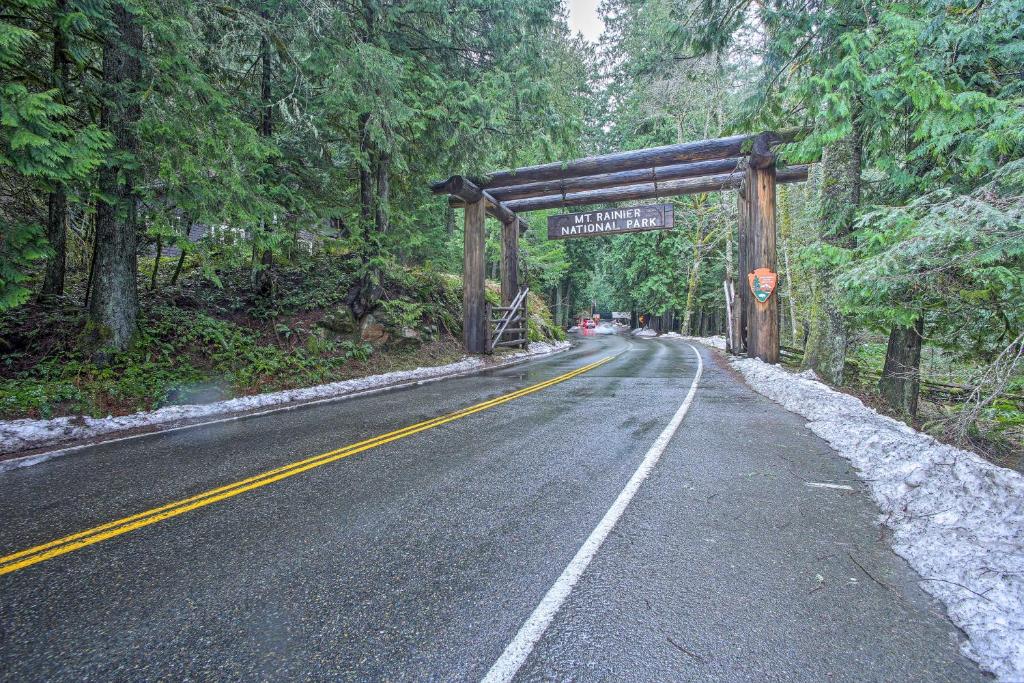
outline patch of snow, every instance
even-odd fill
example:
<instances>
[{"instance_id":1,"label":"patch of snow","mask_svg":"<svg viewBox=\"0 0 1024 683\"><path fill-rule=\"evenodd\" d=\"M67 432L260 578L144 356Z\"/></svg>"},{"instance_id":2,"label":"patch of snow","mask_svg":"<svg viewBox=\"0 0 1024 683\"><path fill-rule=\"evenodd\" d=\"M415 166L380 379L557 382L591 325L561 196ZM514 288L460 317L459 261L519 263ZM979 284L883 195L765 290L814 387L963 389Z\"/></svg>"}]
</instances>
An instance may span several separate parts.
<instances>
[{"instance_id":1,"label":"patch of snow","mask_svg":"<svg viewBox=\"0 0 1024 683\"><path fill-rule=\"evenodd\" d=\"M532 342L528 343L527 350L508 355L502 357L502 361L509 361L529 356L546 355L569 348L572 345L567 341L557 341L552 343L546 342Z\"/></svg>"},{"instance_id":2,"label":"patch of snow","mask_svg":"<svg viewBox=\"0 0 1024 683\"><path fill-rule=\"evenodd\" d=\"M859 399L832 389L802 372L799 376L755 359L737 359L732 362L756 391L809 420L808 427L854 464L883 513L880 520L894 531L894 549L922 576L921 587L945 603L951 620L966 632L969 639L962 652L1005 681L1024 681L1024 475L995 465L972 452L946 445L864 405Z\"/></svg>"},{"instance_id":3,"label":"patch of snow","mask_svg":"<svg viewBox=\"0 0 1024 683\"><path fill-rule=\"evenodd\" d=\"M578 332L580 329L580 327L575 325L571 326L568 330L568 332Z\"/></svg>"},{"instance_id":4,"label":"patch of snow","mask_svg":"<svg viewBox=\"0 0 1024 683\"><path fill-rule=\"evenodd\" d=\"M87 439L144 427L169 426L179 423L285 405L338 398L368 391L453 376L496 367L480 358L468 356L459 361L446 365L393 372L310 387L240 397L202 405L178 405L122 416L99 418L72 416L49 419L20 419L0 422L0 454ZM526 350L500 356L498 365L505 365L525 358L546 355L568 348L569 342L531 342ZM46 458L45 454L0 462L0 473L6 469L34 464Z\"/></svg>"},{"instance_id":5,"label":"patch of snow","mask_svg":"<svg viewBox=\"0 0 1024 683\"><path fill-rule=\"evenodd\" d=\"M617 334L617 330L613 326L609 324L602 323L597 326L594 330L594 334L605 335L612 335Z\"/></svg>"},{"instance_id":6,"label":"patch of snow","mask_svg":"<svg viewBox=\"0 0 1024 683\"><path fill-rule=\"evenodd\" d=\"M726 337L719 335L705 337L689 336L681 335L675 332L669 332L661 336L664 338L671 338L689 342L695 342L723 350L726 348Z\"/></svg>"},{"instance_id":7,"label":"patch of snow","mask_svg":"<svg viewBox=\"0 0 1024 683\"><path fill-rule=\"evenodd\" d=\"M654 337L659 334L655 331L648 328L636 328L630 333L634 336L641 337Z\"/></svg>"}]
</instances>

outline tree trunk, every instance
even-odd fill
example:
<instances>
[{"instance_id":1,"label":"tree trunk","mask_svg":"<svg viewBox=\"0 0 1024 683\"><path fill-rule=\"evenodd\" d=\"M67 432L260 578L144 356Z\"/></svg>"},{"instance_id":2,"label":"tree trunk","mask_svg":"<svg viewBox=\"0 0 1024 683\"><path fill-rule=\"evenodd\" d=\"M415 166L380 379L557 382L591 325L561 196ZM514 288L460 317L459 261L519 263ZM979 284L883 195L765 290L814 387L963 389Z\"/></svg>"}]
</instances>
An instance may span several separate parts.
<instances>
[{"instance_id":1,"label":"tree trunk","mask_svg":"<svg viewBox=\"0 0 1024 683\"><path fill-rule=\"evenodd\" d=\"M565 308L563 314L563 323L569 322L571 324L574 317L574 307L575 293L572 286L572 280L569 280L566 285L564 300L565 300Z\"/></svg>"},{"instance_id":2,"label":"tree trunk","mask_svg":"<svg viewBox=\"0 0 1024 683\"><path fill-rule=\"evenodd\" d=\"M750 206L745 180L737 194L737 282L733 300L734 334L732 353L739 355L746 353L747 345L748 322L747 317L748 298L750 294L747 279L747 275L750 269L748 261L748 239L750 215Z\"/></svg>"},{"instance_id":3,"label":"tree trunk","mask_svg":"<svg viewBox=\"0 0 1024 683\"><path fill-rule=\"evenodd\" d=\"M564 323L563 298L563 285L559 282L555 288L555 323L556 327L561 327Z\"/></svg>"},{"instance_id":4,"label":"tree trunk","mask_svg":"<svg viewBox=\"0 0 1024 683\"><path fill-rule=\"evenodd\" d=\"M854 133L826 147L823 153L819 224L821 243L836 246L849 246L849 236L852 230L855 214L860 202L862 147L856 121ZM837 305L838 297L832 277L833 271L830 267L816 271L809 319L809 333L805 350L804 365L812 369L824 380L836 385L842 385L847 339L847 325Z\"/></svg>"},{"instance_id":5,"label":"tree trunk","mask_svg":"<svg viewBox=\"0 0 1024 683\"><path fill-rule=\"evenodd\" d=\"M52 256L47 260L41 292L42 298L49 299L62 296L64 289L66 262L66 223L67 203L66 188L59 182L48 197L48 213L46 229L47 239L53 252ZM58 102L66 104L66 89L69 73L69 62L67 58L67 38L63 28L63 22L68 10L68 0L56 0L53 16L53 35L52 72L53 86L58 92Z\"/></svg>"},{"instance_id":6,"label":"tree trunk","mask_svg":"<svg viewBox=\"0 0 1024 683\"><path fill-rule=\"evenodd\" d=\"M737 340L739 334L738 323L738 316L734 313L738 302L735 300L736 283L734 275L733 252L733 229L727 225L725 243L725 285L723 289L723 298L727 299L726 306L725 323L727 327L726 333L727 341L727 351L731 353L738 353ZM726 205L723 197L722 204L722 215L726 216Z\"/></svg>"},{"instance_id":7,"label":"tree trunk","mask_svg":"<svg viewBox=\"0 0 1024 683\"><path fill-rule=\"evenodd\" d=\"M384 152L378 155L377 163L376 176L377 192L375 214L375 226L378 235L382 235L389 231L389 197L390 193L389 174L390 156Z\"/></svg>"},{"instance_id":8,"label":"tree trunk","mask_svg":"<svg viewBox=\"0 0 1024 683\"><path fill-rule=\"evenodd\" d=\"M65 188L61 185L48 195L48 213L46 231L47 239L53 251L51 257L47 260L41 292L42 299L50 299L61 296L64 290L66 263L66 218L67 200Z\"/></svg>"},{"instance_id":9,"label":"tree trunk","mask_svg":"<svg viewBox=\"0 0 1024 683\"><path fill-rule=\"evenodd\" d=\"M151 274L150 289L151 291L155 290L157 281L159 265L162 255L162 239L160 235L158 235L156 241L156 252L153 266Z\"/></svg>"},{"instance_id":10,"label":"tree trunk","mask_svg":"<svg viewBox=\"0 0 1024 683\"><path fill-rule=\"evenodd\" d=\"M445 226L446 234L450 237L455 233L455 209L452 207L446 204L445 209Z\"/></svg>"},{"instance_id":11,"label":"tree trunk","mask_svg":"<svg viewBox=\"0 0 1024 683\"><path fill-rule=\"evenodd\" d=\"M923 336L923 317L918 317L911 327L894 326L890 333L882 376L878 386L882 398L902 415L912 419L916 418L920 385L920 365Z\"/></svg>"},{"instance_id":12,"label":"tree trunk","mask_svg":"<svg viewBox=\"0 0 1024 683\"><path fill-rule=\"evenodd\" d=\"M370 167L370 148L368 127L369 123L369 114L360 114L359 124L361 160L359 170L359 183L360 213L362 233L363 238L368 234L373 218L373 177Z\"/></svg>"},{"instance_id":13,"label":"tree trunk","mask_svg":"<svg viewBox=\"0 0 1024 683\"><path fill-rule=\"evenodd\" d=\"M789 242L792 230L792 220L789 190L786 186L780 186L778 190L779 234L782 249L783 263L785 269L784 288L788 305L788 310L791 333L791 341L794 346L798 346L800 336L798 328L799 324L794 295L795 291L794 278L789 255Z\"/></svg>"},{"instance_id":14,"label":"tree trunk","mask_svg":"<svg viewBox=\"0 0 1024 683\"><path fill-rule=\"evenodd\" d=\"M186 250L182 247L170 284L172 287L176 284L183 267L186 257Z\"/></svg>"},{"instance_id":15,"label":"tree trunk","mask_svg":"<svg viewBox=\"0 0 1024 683\"><path fill-rule=\"evenodd\" d=\"M83 308L87 309L89 308L95 271L96 261L98 232L97 231L97 221L98 207L102 200L98 199L96 201L97 211L93 213L92 217L89 223L91 226L91 233L88 243L91 249L89 257L88 271Z\"/></svg>"},{"instance_id":16,"label":"tree trunk","mask_svg":"<svg viewBox=\"0 0 1024 683\"><path fill-rule=\"evenodd\" d=\"M273 132L272 77L272 57L270 39L265 33L261 38L260 46L261 62L261 102L260 125L259 132L261 137L270 138ZM254 265L254 273L253 282L256 293L261 296L267 296L272 293L273 285L272 279L273 251L264 244L259 253L259 266ZM266 239L273 226L265 219L260 222L260 232L259 239ZM261 11L260 15L265 21L268 17L267 11Z\"/></svg>"},{"instance_id":17,"label":"tree trunk","mask_svg":"<svg viewBox=\"0 0 1024 683\"><path fill-rule=\"evenodd\" d=\"M108 351L124 351L133 336L138 310L137 285L137 203L134 188L134 172L131 166L120 166L121 160L105 165L98 173L98 188L101 195L113 201L99 201L97 205L95 265L89 307L90 322L99 343L101 357ZM136 127L141 115L138 93L142 71L140 58L143 42L141 26L124 5L117 3L113 5L112 17L115 32L104 45L102 65L105 94L101 105L100 116L102 128L111 133L118 156L135 157L139 146Z\"/></svg>"},{"instance_id":18,"label":"tree trunk","mask_svg":"<svg viewBox=\"0 0 1024 683\"><path fill-rule=\"evenodd\" d=\"M701 262L700 247L699 243L694 246L694 261L689 274L687 286L687 295L684 314L681 323L681 330L684 335L690 335L691 323L696 295L696 291L700 280L700 270Z\"/></svg>"},{"instance_id":19,"label":"tree trunk","mask_svg":"<svg viewBox=\"0 0 1024 683\"><path fill-rule=\"evenodd\" d=\"M184 230L184 240L182 243L178 261L177 262L170 283L170 287L176 285L183 268L187 255L186 245L189 243L193 224L192 218L187 214L183 216Z\"/></svg>"}]
</instances>

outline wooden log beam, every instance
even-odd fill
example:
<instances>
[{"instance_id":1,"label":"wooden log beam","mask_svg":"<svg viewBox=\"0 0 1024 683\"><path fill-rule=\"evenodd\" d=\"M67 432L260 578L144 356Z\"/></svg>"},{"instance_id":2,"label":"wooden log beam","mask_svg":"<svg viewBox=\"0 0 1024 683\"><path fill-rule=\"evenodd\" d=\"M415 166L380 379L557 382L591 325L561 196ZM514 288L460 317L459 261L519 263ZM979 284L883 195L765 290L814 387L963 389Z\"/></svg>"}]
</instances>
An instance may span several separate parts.
<instances>
[{"instance_id":1,"label":"wooden log beam","mask_svg":"<svg viewBox=\"0 0 1024 683\"><path fill-rule=\"evenodd\" d=\"M573 178L692 162L716 160L745 156L752 147L757 135L736 135L727 137L603 155L574 160L493 172L478 180L477 185L482 188L505 187L537 182ZM803 130L794 129L777 133L763 133L764 139L771 146L793 141Z\"/></svg>"},{"instance_id":2,"label":"wooden log beam","mask_svg":"<svg viewBox=\"0 0 1024 683\"><path fill-rule=\"evenodd\" d=\"M447 194L460 200L466 203L472 203L478 201L482 198L482 190L474 183L463 176L458 175L454 175L445 180L431 183L430 188L434 194Z\"/></svg>"},{"instance_id":3,"label":"wooden log beam","mask_svg":"<svg viewBox=\"0 0 1024 683\"><path fill-rule=\"evenodd\" d=\"M774 164L775 158L772 151L773 143L770 133L760 133L754 140L748 157L749 161L748 166L755 168L762 169Z\"/></svg>"},{"instance_id":4,"label":"wooden log beam","mask_svg":"<svg viewBox=\"0 0 1024 683\"><path fill-rule=\"evenodd\" d=\"M648 183L593 191L509 201L504 203L508 209L517 213L545 209L608 203L730 190L738 188L743 177L742 173L730 173L711 176L654 183ZM778 182L783 183L803 182L807 177L808 167L804 165L786 167L778 172Z\"/></svg>"},{"instance_id":5,"label":"wooden log beam","mask_svg":"<svg viewBox=\"0 0 1024 683\"><path fill-rule=\"evenodd\" d=\"M635 184L657 182L735 172L741 159L727 159L685 164L680 164L576 178L562 179L511 186L489 188L489 192L498 200L505 201L557 194L563 194Z\"/></svg>"},{"instance_id":6,"label":"wooden log beam","mask_svg":"<svg viewBox=\"0 0 1024 683\"><path fill-rule=\"evenodd\" d=\"M463 318L463 333L465 350L469 353L485 353L489 350L488 346L487 315L485 308L485 220L486 210L485 203L482 199L466 205L464 213Z\"/></svg>"},{"instance_id":7,"label":"wooden log beam","mask_svg":"<svg viewBox=\"0 0 1024 683\"><path fill-rule=\"evenodd\" d=\"M503 203L465 177L455 175L443 181L434 182L430 186L432 191L436 194L448 194L451 198L450 202L453 206L462 207L482 200L486 202L486 211L497 219L503 224L519 221L521 234L525 233L529 226L520 219Z\"/></svg>"}]
</instances>

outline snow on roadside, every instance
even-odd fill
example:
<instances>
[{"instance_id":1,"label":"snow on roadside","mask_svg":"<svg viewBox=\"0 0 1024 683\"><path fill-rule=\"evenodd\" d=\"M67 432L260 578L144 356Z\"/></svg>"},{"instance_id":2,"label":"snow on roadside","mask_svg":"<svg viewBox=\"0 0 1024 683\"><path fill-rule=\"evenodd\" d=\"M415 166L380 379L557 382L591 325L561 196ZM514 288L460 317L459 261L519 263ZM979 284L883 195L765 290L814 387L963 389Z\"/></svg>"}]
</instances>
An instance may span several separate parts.
<instances>
[{"instance_id":1,"label":"snow on roadside","mask_svg":"<svg viewBox=\"0 0 1024 683\"><path fill-rule=\"evenodd\" d=\"M527 357L545 355L568 348L569 342L531 342L525 351L500 356L498 364L489 363L478 357L468 357L451 364L393 372L310 387L247 396L201 405L178 405L122 416L99 418L72 416L49 419L22 419L0 422L0 454L92 438L142 427L171 426L182 422L292 404L335 398L396 385L463 374L513 362ZM40 461L36 458L27 458L23 464L28 465ZM0 461L0 472L5 471L4 462Z\"/></svg>"},{"instance_id":2,"label":"snow on roadside","mask_svg":"<svg viewBox=\"0 0 1024 683\"><path fill-rule=\"evenodd\" d=\"M992 464L973 453L946 445L866 406L855 397L833 390L806 373L797 375L753 359L737 359L732 362L755 390L809 420L808 427L854 464L882 511L881 521L894 531L894 549L922 576L921 587L945 603L951 619L970 637L962 651L1004 681L1024 681L1024 475Z\"/></svg>"},{"instance_id":3,"label":"snow on roadside","mask_svg":"<svg viewBox=\"0 0 1024 683\"><path fill-rule=\"evenodd\" d=\"M687 336L674 332L670 332L661 336L664 338L678 339L683 341L700 343L717 349L725 350L726 346L726 340L724 336L718 335L705 337L691 336Z\"/></svg>"},{"instance_id":4,"label":"snow on roadside","mask_svg":"<svg viewBox=\"0 0 1024 683\"><path fill-rule=\"evenodd\" d=\"M654 337L658 335L657 332L648 328L637 328L631 331L631 335L639 337Z\"/></svg>"}]
</instances>

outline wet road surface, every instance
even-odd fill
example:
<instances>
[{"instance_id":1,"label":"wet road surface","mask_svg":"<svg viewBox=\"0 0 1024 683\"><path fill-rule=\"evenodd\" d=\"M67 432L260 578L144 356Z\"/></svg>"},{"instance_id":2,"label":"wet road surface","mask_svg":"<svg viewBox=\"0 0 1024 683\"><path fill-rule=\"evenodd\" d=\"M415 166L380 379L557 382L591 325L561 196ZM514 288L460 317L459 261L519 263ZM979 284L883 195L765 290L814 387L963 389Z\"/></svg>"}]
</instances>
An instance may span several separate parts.
<instances>
[{"instance_id":1,"label":"wet road surface","mask_svg":"<svg viewBox=\"0 0 1024 683\"><path fill-rule=\"evenodd\" d=\"M350 400L92 447L42 464L0 474L0 555L6 555L500 397L612 357L584 373L380 445L0 576L0 680L481 680L612 505L686 395L698 367L696 351L680 340L595 337L565 353L501 370ZM700 348L704 368L692 406L662 456L517 673L517 680L694 681L966 681L986 678L958 652L960 634L916 583L917 576L890 550L875 508L852 469L794 415L747 389L708 349ZM854 490L810 487L807 483L838 483Z\"/></svg>"}]
</instances>

